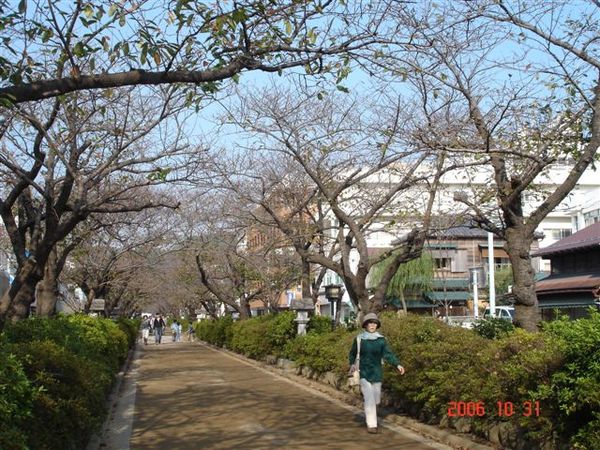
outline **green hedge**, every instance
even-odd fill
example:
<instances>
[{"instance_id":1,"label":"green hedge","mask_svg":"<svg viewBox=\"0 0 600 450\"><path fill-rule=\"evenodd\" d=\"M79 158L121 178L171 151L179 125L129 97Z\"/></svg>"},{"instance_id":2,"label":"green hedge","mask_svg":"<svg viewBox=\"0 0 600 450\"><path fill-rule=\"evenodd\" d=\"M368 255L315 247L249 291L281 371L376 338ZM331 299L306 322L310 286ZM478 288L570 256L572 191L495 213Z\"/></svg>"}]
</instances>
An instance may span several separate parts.
<instances>
[{"instance_id":1,"label":"green hedge","mask_svg":"<svg viewBox=\"0 0 600 450\"><path fill-rule=\"evenodd\" d=\"M21 450L26 448L26 437L22 431L32 412L33 406L33 401L36 391L27 377L20 361L15 355L9 352L6 345L0 345L0 448L10 450Z\"/></svg>"},{"instance_id":2,"label":"green hedge","mask_svg":"<svg viewBox=\"0 0 600 450\"><path fill-rule=\"evenodd\" d=\"M216 320L203 320L196 325L196 335L201 339L217 346L229 348L234 351L252 358L260 359L268 355L281 356L287 343L295 337L296 325L294 321L295 313L286 311L278 314L261 316L234 322L230 316L223 317Z\"/></svg>"},{"instance_id":3,"label":"green hedge","mask_svg":"<svg viewBox=\"0 0 600 450\"><path fill-rule=\"evenodd\" d=\"M45 319L36 317L8 324L1 335L0 396L0 424L0 449L84 449L91 436L102 424L106 415L105 403L116 373L127 357L128 349L133 346L137 337L136 321L122 319L117 322L111 320L76 315ZM10 383L7 390L3 385L6 378ZM10 417L2 417L3 412Z\"/></svg>"},{"instance_id":4,"label":"green hedge","mask_svg":"<svg viewBox=\"0 0 600 450\"><path fill-rule=\"evenodd\" d=\"M347 373L348 369L348 353L354 336L343 328L339 328L332 332L325 333L313 331L303 336L299 336L287 344L285 348L285 356L290 359L294 360L298 365L308 367L320 374L330 371L336 373L341 376Z\"/></svg>"},{"instance_id":5,"label":"green hedge","mask_svg":"<svg viewBox=\"0 0 600 450\"><path fill-rule=\"evenodd\" d=\"M537 393L545 402L555 405L560 417L557 430L560 435L570 437L570 443L574 449L600 449L600 313L591 310L590 318L573 321L564 318L545 324L545 333L550 336L554 345L559 346L565 360L558 370L553 373L547 387L542 385Z\"/></svg>"},{"instance_id":6,"label":"green hedge","mask_svg":"<svg viewBox=\"0 0 600 450\"><path fill-rule=\"evenodd\" d=\"M198 338L217 346L230 348L231 344L233 320L231 316L226 316L218 319L212 319L202 320L196 324L196 335Z\"/></svg>"},{"instance_id":7,"label":"green hedge","mask_svg":"<svg viewBox=\"0 0 600 450\"><path fill-rule=\"evenodd\" d=\"M573 321L563 319L547 324L542 332L533 334L494 323L475 331L452 327L434 319L416 316L382 315L382 331L406 368L406 375L401 377L391 368L386 368L384 384L393 401L400 409L426 422L436 424L461 420L463 426L483 436L493 427L506 422L512 424L515 448L549 448L600 449L600 314L593 312L590 318ZM227 341L227 346L248 356L261 358L268 354L284 356L319 373L330 371L342 376L348 369L347 355L355 333L341 327L330 333L327 319L315 319L308 335L293 338L291 331L293 325L292 316L281 315L266 316L233 323L230 319L203 322L199 327L201 338L216 344ZM483 407L481 416L448 418L448 409L452 402L478 403ZM512 405L514 413L510 417L498 415L498 402L504 405ZM529 404L534 414L525 416ZM540 415L535 414L535 405L539 405Z\"/></svg>"}]
</instances>

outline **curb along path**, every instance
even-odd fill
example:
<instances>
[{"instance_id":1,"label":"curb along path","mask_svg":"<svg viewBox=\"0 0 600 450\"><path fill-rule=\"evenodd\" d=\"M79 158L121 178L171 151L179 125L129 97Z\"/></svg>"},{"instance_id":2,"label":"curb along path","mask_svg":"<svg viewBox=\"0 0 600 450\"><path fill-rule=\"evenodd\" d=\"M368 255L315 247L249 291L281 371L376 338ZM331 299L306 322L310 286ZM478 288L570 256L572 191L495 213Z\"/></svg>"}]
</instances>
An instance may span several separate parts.
<instances>
[{"instance_id":1,"label":"curb along path","mask_svg":"<svg viewBox=\"0 0 600 450\"><path fill-rule=\"evenodd\" d=\"M179 449L322 449L451 449L384 419L378 435L367 434L359 409L341 403L309 388L259 367L258 363L252 363L202 344L180 342L140 347L135 363L137 388L135 394L127 397L135 400L135 409L128 447L136 450ZM122 440L118 445L107 439L104 448L110 450L125 450Z\"/></svg>"}]
</instances>

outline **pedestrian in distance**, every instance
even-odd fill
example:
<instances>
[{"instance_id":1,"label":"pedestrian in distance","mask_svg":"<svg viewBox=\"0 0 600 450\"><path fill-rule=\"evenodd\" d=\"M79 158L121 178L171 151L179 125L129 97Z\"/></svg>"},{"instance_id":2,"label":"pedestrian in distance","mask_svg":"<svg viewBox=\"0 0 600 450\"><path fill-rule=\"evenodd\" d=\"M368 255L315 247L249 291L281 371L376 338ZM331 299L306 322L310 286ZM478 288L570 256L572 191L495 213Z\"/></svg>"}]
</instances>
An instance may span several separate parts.
<instances>
[{"instance_id":1,"label":"pedestrian in distance","mask_svg":"<svg viewBox=\"0 0 600 450\"><path fill-rule=\"evenodd\" d=\"M368 433L377 433L377 406L380 402L381 398L382 374L382 359L395 367L400 375L404 375L405 369L401 365L396 355L394 354L384 336L377 331L382 324L375 313L369 313L364 316L362 326L364 330L354 339L349 355L350 373L355 370L357 361L360 374L360 387L363 397L367 429Z\"/></svg>"},{"instance_id":2,"label":"pedestrian in distance","mask_svg":"<svg viewBox=\"0 0 600 450\"><path fill-rule=\"evenodd\" d=\"M175 331L176 337L175 341L177 342L181 342L182 326L181 321L180 323L177 319L175 322L176 326L176 330Z\"/></svg>"},{"instance_id":3,"label":"pedestrian in distance","mask_svg":"<svg viewBox=\"0 0 600 450\"><path fill-rule=\"evenodd\" d=\"M166 325L165 321L164 320L160 314L155 317L155 318L153 322L153 326L155 335L155 344L160 344L161 342L163 331Z\"/></svg>"},{"instance_id":4,"label":"pedestrian in distance","mask_svg":"<svg viewBox=\"0 0 600 450\"><path fill-rule=\"evenodd\" d=\"M188 326L187 332L188 338L188 342L194 342L195 334L195 330L192 323L191 322Z\"/></svg>"},{"instance_id":5,"label":"pedestrian in distance","mask_svg":"<svg viewBox=\"0 0 600 450\"><path fill-rule=\"evenodd\" d=\"M142 336L144 344L145 346L146 344L147 346L150 333L151 325L151 320L149 316L143 316L142 327Z\"/></svg>"},{"instance_id":6,"label":"pedestrian in distance","mask_svg":"<svg viewBox=\"0 0 600 450\"><path fill-rule=\"evenodd\" d=\"M170 329L171 327L172 337L172 342L176 342L178 325L177 324L177 320L174 320L171 324Z\"/></svg>"}]
</instances>

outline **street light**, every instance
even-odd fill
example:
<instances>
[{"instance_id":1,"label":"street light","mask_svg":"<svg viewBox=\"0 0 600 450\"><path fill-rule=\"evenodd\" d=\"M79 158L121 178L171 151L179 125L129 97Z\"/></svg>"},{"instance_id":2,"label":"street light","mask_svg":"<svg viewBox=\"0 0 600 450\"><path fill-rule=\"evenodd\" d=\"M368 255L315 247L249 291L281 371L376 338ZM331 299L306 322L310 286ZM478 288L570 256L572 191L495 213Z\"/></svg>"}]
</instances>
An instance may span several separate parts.
<instances>
[{"instance_id":1,"label":"street light","mask_svg":"<svg viewBox=\"0 0 600 450\"><path fill-rule=\"evenodd\" d=\"M332 329L335 329L336 321L336 316L339 312L340 306L339 304L344 292L341 285L331 284L325 286L325 296L331 304ZM337 308L334 307L337 306Z\"/></svg>"}]
</instances>

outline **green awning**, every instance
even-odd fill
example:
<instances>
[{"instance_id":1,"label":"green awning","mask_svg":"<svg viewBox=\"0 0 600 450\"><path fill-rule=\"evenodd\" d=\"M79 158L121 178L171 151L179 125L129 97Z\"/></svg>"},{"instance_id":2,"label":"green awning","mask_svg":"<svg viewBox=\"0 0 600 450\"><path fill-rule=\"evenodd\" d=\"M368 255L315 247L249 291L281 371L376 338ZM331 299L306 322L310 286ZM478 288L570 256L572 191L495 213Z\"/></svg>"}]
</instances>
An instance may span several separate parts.
<instances>
[{"instance_id":1,"label":"green awning","mask_svg":"<svg viewBox=\"0 0 600 450\"><path fill-rule=\"evenodd\" d=\"M424 295L426 298L434 302L442 302L446 301L453 302L459 302L468 300L470 297L470 293L462 291L449 291L447 292L425 292Z\"/></svg>"},{"instance_id":2,"label":"green awning","mask_svg":"<svg viewBox=\"0 0 600 450\"><path fill-rule=\"evenodd\" d=\"M425 300L408 300L407 303L407 309L415 308L431 308L435 306L431 303Z\"/></svg>"},{"instance_id":3,"label":"green awning","mask_svg":"<svg viewBox=\"0 0 600 450\"><path fill-rule=\"evenodd\" d=\"M424 299L407 299L406 301L407 309L414 309L431 308L435 306L435 305L429 302ZM398 309L402 309L402 303L400 299L396 298L386 299L386 304L392 305Z\"/></svg>"},{"instance_id":4,"label":"green awning","mask_svg":"<svg viewBox=\"0 0 600 450\"><path fill-rule=\"evenodd\" d=\"M469 287L469 279L449 279L435 278L433 280L432 287L436 290L443 290L445 286L445 288L449 290L467 290Z\"/></svg>"}]
</instances>

